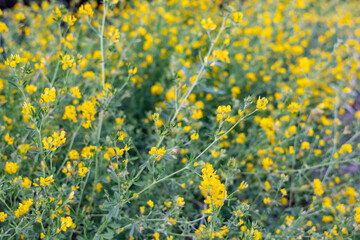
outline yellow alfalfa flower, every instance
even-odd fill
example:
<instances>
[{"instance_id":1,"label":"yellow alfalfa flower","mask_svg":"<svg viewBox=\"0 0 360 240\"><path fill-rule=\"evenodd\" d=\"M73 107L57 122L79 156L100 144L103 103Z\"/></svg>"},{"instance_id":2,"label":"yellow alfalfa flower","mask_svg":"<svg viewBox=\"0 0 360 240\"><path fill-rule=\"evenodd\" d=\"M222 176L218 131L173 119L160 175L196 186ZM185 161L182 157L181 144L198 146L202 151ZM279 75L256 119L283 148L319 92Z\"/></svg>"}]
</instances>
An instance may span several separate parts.
<instances>
[{"instance_id":1,"label":"yellow alfalfa flower","mask_svg":"<svg viewBox=\"0 0 360 240\"><path fill-rule=\"evenodd\" d=\"M30 84L25 87L26 93L27 91L30 95L37 91L37 87L34 85Z\"/></svg>"},{"instance_id":2,"label":"yellow alfalfa flower","mask_svg":"<svg viewBox=\"0 0 360 240\"><path fill-rule=\"evenodd\" d=\"M83 162L80 162L78 166L78 172L79 176L84 177L85 177L87 172L89 171L88 169Z\"/></svg>"},{"instance_id":3,"label":"yellow alfalfa flower","mask_svg":"<svg viewBox=\"0 0 360 240\"><path fill-rule=\"evenodd\" d=\"M17 64L21 62L21 59L19 55L17 54L15 55L11 54L10 59L8 57L6 61L5 60L5 65L9 66L13 68L15 68Z\"/></svg>"},{"instance_id":4,"label":"yellow alfalfa flower","mask_svg":"<svg viewBox=\"0 0 360 240\"><path fill-rule=\"evenodd\" d=\"M37 187L40 186L49 186L50 184L50 183L54 182L53 175L50 176L45 178L41 177L39 178L41 179L38 178L35 180L39 181L39 184L38 184L34 182L33 185Z\"/></svg>"},{"instance_id":5,"label":"yellow alfalfa flower","mask_svg":"<svg viewBox=\"0 0 360 240\"><path fill-rule=\"evenodd\" d=\"M8 27L7 26L4 22L0 22L0 33L7 32L8 31Z\"/></svg>"},{"instance_id":6,"label":"yellow alfalfa flower","mask_svg":"<svg viewBox=\"0 0 360 240\"><path fill-rule=\"evenodd\" d=\"M295 102L291 102L288 107L288 112L293 113L291 114L296 113L297 113L301 107L301 105Z\"/></svg>"},{"instance_id":7,"label":"yellow alfalfa flower","mask_svg":"<svg viewBox=\"0 0 360 240\"><path fill-rule=\"evenodd\" d=\"M9 174L13 174L17 172L19 168L19 167L16 162L6 162L5 167L5 171L9 173Z\"/></svg>"},{"instance_id":8,"label":"yellow alfalfa flower","mask_svg":"<svg viewBox=\"0 0 360 240\"><path fill-rule=\"evenodd\" d=\"M23 203L19 203L19 207L18 208L14 213L17 218L18 218L22 215L23 215L29 211L29 209L33 204L33 199L29 198L30 199L26 199L21 202Z\"/></svg>"},{"instance_id":9,"label":"yellow alfalfa flower","mask_svg":"<svg viewBox=\"0 0 360 240\"><path fill-rule=\"evenodd\" d=\"M152 209L154 206L154 204L152 200L148 200L147 203Z\"/></svg>"},{"instance_id":10,"label":"yellow alfalfa flower","mask_svg":"<svg viewBox=\"0 0 360 240\"><path fill-rule=\"evenodd\" d=\"M263 168L266 170L267 170L270 168L268 167L273 165L273 161L269 158L264 158L262 161Z\"/></svg>"},{"instance_id":11,"label":"yellow alfalfa flower","mask_svg":"<svg viewBox=\"0 0 360 240\"><path fill-rule=\"evenodd\" d=\"M240 190L242 190L248 188L248 183L247 183L244 181L243 180L238 188Z\"/></svg>"},{"instance_id":12,"label":"yellow alfalfa flower","mask_svg":"<svg viewBox=\"0 0 360 240\"><path fill-rule=\"evenodd\" d=\"M1 212L0 213L0 222L4 222L6 217L7 217L7 213Z\"/></svg>"},{"instance_id":13,"label":"yellow alfalfa flower","mask_svg":"<svg viewBox=\"0 0 360 240\"><path fill-rule=\"evenodd\" d=\"M313 182L314 190L314 194L319 196L323 196L322 195L324 192L321 184L322 184L320 180L318 179L314 179Z\"/></svg>"},{"instance_id":14,"label":"yellow alfalfa flower","mask_svg":"<svg viewBox=\"0 0 360 240\"><path fill-rule=\"evenodd\" d=\"M216 24L214 24L214 23L210 17L206 19L202 19L201 23L202 27L206 30L215 30L216 28Z\"/></svg>"},{"instance_id":15,"label":"yellow alfalfa flower","mask_svg":"<svg viewBox=\"0 0 360 240\"><path fill-rule=\"evenodd\" d=\"M239 23L241 23L243 18L243 14L240 12L234 12L233 14L233 18L234 22Z\"/></svg>"},{"instance_id":16,"label":"yellow alfalfa flower","mask_svg":"<svg viewBox=\"0 0 360 240\"><path fill-rule=\"evenodd\" d=\"M271 203L271 199L268 197L269 198L265 198L263 201L265 205L266 205L270 203Z\"/></svg>"},{"instance_id":17,"label":"yellow alfalfa flower","mask_svg":"<svg viewBox=\"0 0 360 240\"><path fill-rule=\"evenodd\" d=\"M109 26L108 32L106 34L107 39L109 40L110 38L116 43L118 43L120 38L120 34L119 29L118 29L111 25L112 26Z\"/></svg>"},{"instance_id":18,"label":"yellow alfalfa flower","mask_svg":"<svg viewBox=\"0 0 360 240\"><path fill-rule=\"evenodd\" d=\"M61 131L61 133L59 134L56 132L53 133L51 137L44 137L42 140L44 150L45 149L49 149L52 151L54 151L59 147L66 142L65 133L65 131Z\"/></svg>"},{"instance_id":19,"label":"yellow alfalfa flower","mask_svg":"<svg viewBox=\"0 0 360 240\"><path fill-rule=\"evenodd\" d=\"M76 65L75 59L68 54L67 54L63 56L62 55L61 65L62 63L62 68L63 70L67 70L69 68L74 68Z\"/></svg>"},{"instance_id":20,"label":"yellow alfalfa flower","mask_svg":"<svg viewBox=\"0 0 360 240\"><path fill-rule=\"evenodd\" d=\"M176 200L178 205L181 207L183 207L185 204L184 198L180 197L179 196Z\"/></svg>"},{"instance_id":21,"label":"yellow alfalfa flower","mask_svg":"<svg viewBox=\"0 0 360 240\"><path fill-rule=\"evenodd\" d=\"M263 97L261 99L260 95L257 101L257 109L261 110L265 110L267 109L266 104L267 106L268 102L267 98Z\"/></svg>"},{"instance_id":22,"label":"yellow alfalfa flower","mask_svg":"<svg viewBox=\"0 0 360 240\"><path fill-rule=\"evenodd\" d=\"M79 99L83 98L82 97L82 96L81 94L78 86L70 88L70 92L71 92L73 96Z\"/></svg>"},{"instance_id":23,"label":"yellow alfalfa flower","mask_svg":"<svg viewBox=\"0 0 360 240\"><path fill-rule=\"evenodd\" d=\"M150 151L149 152L150 155L155 155L155 159L158 161L160 161L163 156L166 152L165 147L164 147L157 149L156 147L152 147Z\"/></svg>"},{"instance_id":24,"label":"yellow alfalfa flower","mask_svg":"<svg viewBox=\"0 0 360 240\"><path fill-rule=\"evenodd\" d=\"M94 12L90 4L88 3L84 4L86 5L81 5L79 8L79 14L92 18L92 17L94 13Z\"/></svg>"},{"instance_id":25,"label":"yellow alfalfa flower","mask_svg":"<svg viewBox=\"0 0 360 240\"><path fill-rule=\"evenodd\" d=\"M67 231L67 228L71 228L70 227L74 229L76 226L73 222L71 217L69 216L65 217L66 218L62 217L61 218L61 230L65 232Z\"/></svg>"},{"instance_id":26,"label":"yellow alfalfa flower","mask_svg":"<svg viewBox=\"0 0 360 240\"><path fill-rule=\"evenodd\" d=\"M88 128L91 127L91 121L93 121L95 120L96 108L95 110L96 102L96 98L95 101L86 101L79 106L78 109L79 111L80 109L81 113L80 117L84 119L85 120L82 125L84 128Z\"/></svg>"},{"instance_id":27,"label":"yellow alfalfa flower","mask_svg":"<svg viewBox=\"0 0 360 240\"><path fill-rule=\"evenodd\" d=\"M46 88L45 87L44 92L45 93L41 94L41 98L40 103L46 102L44 103L53 102L54 102L56 98L56 91L54 87L50 88L52 89Z\"/></svg>"},{"instance_id":28,"label":"yellow alfalfa flower","mask_svg":"<svg viewBox=\"0 0 360 240\"><path fill-rule=\"evenodd\" d=\"M230 63L229 54L228 50L216 50L212 52L214 53L213 54L215 58L221 60L219 61Z\"/></svg>"},{"instance_id":29,"label":"yellow alfalfa flower","mask_svg":"<svg viewBox=\"0 0 360 240\"><path fill-rule=\"evenodd\" d=\"M201 181L201 185L199 186L199 190L200 188L202 194L205 198L204 202L210 207L204 211L212 212L215 208L217 208L224 204L224 200L227 196L227 192L225 188L225 185L221 183L218 176L210 163L206 163L205 167L202 170L202 177L203 181Z\"/></svg>"},{"instance_id":30,"label":"yellow alfalfa flower","mask_svg":"<svg viewBox=\"0 0 360 240\"><path fill-rule=\"evenodd\" d=\"M63 21L66 22L71 26L73 26L75 23L77 19L75 16L70 15L66 15L65 17L64 15Z\"/></svg>"},{"instance_id":31,"label":"yellow alfalfa flower","mask_svg":"<svg viewBox=\"0 0 360 240\"><path fill-rule=\"evenodd\" d=\"M65 106L65 111L63 116L62 119L67 119L71 120L76 123L77 121L77 113L75 107L72 105L68 105L70 106Z\"/></svg>"},{"instance_id":32,"label":"yellow alfalfa flower","mask_svg":"<svg viewBox=\"0 0 360 240\"><path fill-rule=\"evenodd\" d=\"M191 140L197 140L199 138L199 134L195 132L196 133L194 133L190 136Z\"/></svg>"},{"instance_id":33,"label":"yellow alfalfa flower","mask_svg":"<svg viewBox=\"0 0 360 240\"><path fill-rule=\"evenodd\" d=\"M12 145L14 141L14 138L12 137L10 137L9 133L7 133L4 138L4 139L7 143L8 145Z\"/></svg>"}]
</instances>

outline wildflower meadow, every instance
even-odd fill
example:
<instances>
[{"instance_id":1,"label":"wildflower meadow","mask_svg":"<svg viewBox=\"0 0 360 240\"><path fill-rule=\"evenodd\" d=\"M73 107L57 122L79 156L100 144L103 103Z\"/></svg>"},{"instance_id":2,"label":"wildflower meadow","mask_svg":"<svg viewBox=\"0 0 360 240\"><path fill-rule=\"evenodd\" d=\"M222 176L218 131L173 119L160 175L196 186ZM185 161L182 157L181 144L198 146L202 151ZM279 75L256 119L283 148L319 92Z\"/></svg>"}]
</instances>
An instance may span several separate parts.
<instances>
[{"instance_id":1,"label":"wildflower meadow","mask_svg":"<svg viewBox=\"0 0 360 240\"><path fill-rule=\"evenodd\" d=\"M237 240L284 239L360 239L360 5L358 0L126 0L72 1L68 4L43 0L24 5L20 0L13 8L0 10L0 239L130 239L172 240L221 239Z\"/></svg>"}]
</instances>

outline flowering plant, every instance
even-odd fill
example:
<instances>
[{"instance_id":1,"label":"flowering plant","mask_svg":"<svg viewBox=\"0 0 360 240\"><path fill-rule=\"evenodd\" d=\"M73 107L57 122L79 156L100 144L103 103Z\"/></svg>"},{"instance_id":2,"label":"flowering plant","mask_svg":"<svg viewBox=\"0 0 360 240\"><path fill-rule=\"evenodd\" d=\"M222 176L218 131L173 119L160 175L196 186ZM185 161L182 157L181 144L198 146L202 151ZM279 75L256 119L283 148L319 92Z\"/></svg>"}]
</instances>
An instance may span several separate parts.
<instances>
[{"instance_id":1,"label":"flowering plant","mask_svg":"<svg viewBox=\"0 0 360 240\"><path fill-rule=\"evenodd\" d=\"M355 1L298 0L294 1L266 0L251 1L177 0L132 1L118 0L104 0L99 6L96 1L66 7L46 1L28 6L18 4L13 9L0 11L0 112L2 116L0 123L0 230L0 239L148 239L358 239L360 223L359 195L357 191L360 129L359 91L360 57L360 5Z\"/></svg>"}]
</instances>

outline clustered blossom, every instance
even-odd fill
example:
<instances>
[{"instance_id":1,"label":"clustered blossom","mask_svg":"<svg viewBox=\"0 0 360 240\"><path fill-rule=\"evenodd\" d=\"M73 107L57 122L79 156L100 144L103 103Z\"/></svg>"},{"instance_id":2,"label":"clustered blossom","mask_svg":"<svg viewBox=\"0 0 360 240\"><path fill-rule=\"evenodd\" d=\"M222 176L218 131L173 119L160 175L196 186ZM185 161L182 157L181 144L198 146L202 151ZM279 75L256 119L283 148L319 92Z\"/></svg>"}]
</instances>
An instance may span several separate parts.
<instances>
[{"instance_id":1,"label":"clustered blossom","mask_svg":"<svg viewBox=\"0 0 360 240\"><path fill-rule=\"evenodd\" d=\"M61 133L59 134L56 132L53 133L51 137L44 137L42 140L44 150L45 149L49 149L52 151L54 151L66 142L65 133L65 131L61 131Z\"/></svg>"},{"instance_id":2,"label":"clustered blossom","mask_svg":"<svg viewBox=\"0 0 360 240\"><path fill-rule=\"evenodd\" d=\"M212 212L217 208L223 205L225 200L227 196L227 192L225 188L225 185L221 183L220 178L217 174L216 176L216 171L214 171L213 167L210 163L206 163L204 168L202 170L202 179L201 184L199 187L203 196L205 197L204 203L205 203L210 207L204 211L207 213L211 213Z\"/></svg>"},{"instance_id":3,"label":"clustered blossom","mask_svg":"<svg viewBox=\"0 0 360 240\"><path fill-rule=\"evenodd\" d=\"M160 148L152 147L150 151L149 152L150 155L154 155L156 160L159 161L160 161L163 156L166 152L165 147Z\"/></svg>"}]
</instances>

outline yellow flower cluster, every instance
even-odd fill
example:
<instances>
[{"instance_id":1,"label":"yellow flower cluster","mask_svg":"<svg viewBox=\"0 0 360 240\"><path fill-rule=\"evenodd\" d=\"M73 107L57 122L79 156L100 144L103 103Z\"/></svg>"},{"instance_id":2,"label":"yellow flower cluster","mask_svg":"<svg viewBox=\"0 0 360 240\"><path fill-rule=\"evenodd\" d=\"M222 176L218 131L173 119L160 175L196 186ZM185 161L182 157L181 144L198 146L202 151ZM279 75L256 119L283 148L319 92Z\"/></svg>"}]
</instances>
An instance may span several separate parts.
<instances>
[{"instance_id":1,"label":"yellow flower cluster","mask_svg":"<svg viewBox=\"0 0 360 240\"><path fill-rule=\"evenodd\" d=\"M203 224L201 224L199 229L196 230L195 233L198 239L213 239L217 238L221 239L224 238L229 231L229 230L226 225L222 226L220 229L220 231L214 231L213 229L209 228L208 228Z\"/></svg>"},{"instance_id":2,"label":"yellow flower cluster","mask_svg":"<svg viewBox=\"0 0 360 240\"><path fill-rule=\"evenodd\" d=\"M44 92L45 93L41 94L41 98L40 103L44 102L46 103L50 102L54 102L56 98L56 91L54 87L50 88L52 89L46 88L45 87Z\"/></svg>"},{"instance_id":3,"label":"yellow flower cluster","mask_svg":"<svg viewBox=\"0 0 360 240\"><path fill-rule=\"evenodd\" d=\"M217 208L223 205L225 200L227 196L227 192L225 188L225 185L221 183L221 182L218 175L216 175L216 171L214 171L213 167L210 163L206 163L204 168L202 170L202 179L201 184L199 187L203 196L205 197L204 203L208 204L209 208L205 210L206 213L210 213L212 212Z\"/></svg>"},{"instance_id":4,"label":"yellow flower cluster","mask_svg":"<svg viewBox=\"0 0 360 240\"><path fill-rule=\"evenodd\" d=\"M9 173L9 174L13 174L17 172L19 168L19 167L16 162L6 162L5 167L5 171Z\"/></svg>"},{"instance_id":5,"label":"yellow flower cluster","mask_svg":"<svg viewBox=\"0 0 360 240\"><path fill-rule=\"evenodd\" d=\"M229 120L229 112L231 112L231 106L229 105L225 106L218 106L217 111L217 121L220 121L224 119L227 120Z\"/></svg>"},{"instance_id":6,"label":"yellow flower cluster","mask_svg":"<svg viewBox=\"0 0 360 240\"><path fill-rule=\"evenodd\" d=\"M158 161L160 161L163 156L166 152L165 147L164 147L157 149L156 147L152 147L150 151L149 152L150 155L155 155L155 159Z\"/></svg>"},{"instance_id":7,"label":"yellow flower cluster","mask_svg":"<svg viewBox=\"0 0 360 240\"><path fill-rule=\"evenodd\" d=\"M95 99L91 101L86 101L81 104L78 108L81 112L81 113L80 117L84 119L85 120L82 124L83 127L86 128L90 128L91 126L91 121L93 121L95 120L96 108L95 110L96 103L96 99Z\"/></svg>"},{"instance_id":8,"label":"yellow flower cluster","mask_svg":"<svg viewBox=\"0 0 360 240\"><path fill-rule=\"evenodd\" d=\"M67 119L71 120L76 123L77 121L77 113L75 107L76 106L70 105L65 107L65 111L63 116L62 119Z\"/></svg>"},{"instance_id":9,"label":"yellow flower cluster","mask_svg":"<svg viewBox=\"0 0 360 240\"><path fill-rule=\"evenodd\" d=\"M61 217L61 230L65 232L66 232L69 227L70 229L70 227L74 229L75 227L76 229L76 224L74 223L73 222L72 218L69 216L65 217Z\"/></svg>"},{"instance_id":10,"label":"yellow flower cluster","mask_svg":"<svg viewBox=\"0 0 360 240\"><path fill-rule=\"evenodd\" d=\"M7 65L13 68L15 68L18 63L20 63L21 60L19 55L17 54L15 55L11 54L10 60L9 58L5 61L5 65Z\"/></svg>"},{"instance_id":11,"label":"yellow flower cluster","mask_svg":"<svg viewBox=\"0 0 360 240\"><path fill-rule=\"evenodd\" d=\"M29 209L33 204L33 199L31 198L25 200L23 200L22 203L19 203L19 207L18 208L14 213L17 218L18 218L22 215L26 214L29 210Z\"/></svg>"},{"instance_id":12,"label":"yellow flower cluster","mask_svg":"<svg viewBox=\"0 0 360 240\"><path fill-rule=\"evenodd\" d=\"M51 137L44 137L42 140L44 150L45 149L51 149L49 150L54 151L58 148L63 144L66 142L65 133L65 131L61 131L61 133L59 134L56 132L53 133Z\"/></svg>"}]
</instances>

